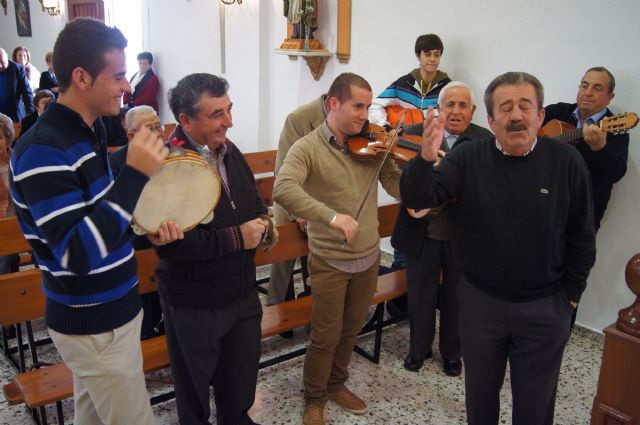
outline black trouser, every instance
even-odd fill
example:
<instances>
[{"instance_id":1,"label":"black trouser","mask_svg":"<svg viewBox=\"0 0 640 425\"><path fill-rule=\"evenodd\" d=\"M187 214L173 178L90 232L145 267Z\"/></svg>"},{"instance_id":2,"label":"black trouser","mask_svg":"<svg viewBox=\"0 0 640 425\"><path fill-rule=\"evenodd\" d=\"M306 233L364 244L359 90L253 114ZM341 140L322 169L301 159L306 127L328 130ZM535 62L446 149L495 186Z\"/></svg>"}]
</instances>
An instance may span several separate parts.
<instances>
[{"instance_id":1,"label":"black trouser","mask_svg":"<svg viewBox=\"0 0 640 425\"><path fill-rule=\"evenodd\" d=\"M555 395L564 348L569 337L572 309L566 296L562 291L542 299L528 302L515 303L495 298L478 289L463 279L458 288L460 303L460 332L465 368L465 385L467 416L469 425L496 425L499 419L499 393L503 384L506 366L509 361L513 404L512 425L553 425Z\"/></svg>"},{"instance_id":2,"label":"black trouser","mask_svg":"<svg viewBox=\"0 0 640 425\"><path fill-rule=\"evenodd\" d=\"M453 360L461 359L461 352L458 325L458 311L457 286L463 274L458 263L454 258L450 242L427 238L424 243L420 258L416 260L407 258L408 301L410 324L410 355L417 360L424 359L431 350L435 334L436 314L436 304L439 292L440 304L440 316L439 349L443 358ZM439 283L441 270L443 275L443 283Z\"/></svg>"},{"instance_id":3,"label":"black trouser","mask_svg":"<svg viewBox=\"0 0 640 425\"><path fill-rule=\"evenodd\" d=\"M209 424L210 409L209 388L213 384L217 414L217 425L248 425L255 424L247 414L254 402L259 360L261 352L261 325L262 308L258 298L257 291L253 290L247 298L229 306L212 310L200 309L175 308L169 304L165 294L160 290L160 297L164 314L165 324L172 374L176 396L177 411L180 423L186 425Z\"/></svg>"},{"instance_id":4,"label":"black trouser","mask_svg":"<svg viewBox=\"0 0 640 425\"><path fill-rule=\"evenodd\" d=\"M151 293L142 294L141 298L144 314L144 316L141 328L141 339L145 339L153 337L156 333L154 329L160 322L162 319L162 310L159 299L159 294L156 292L149 292Z\"/></svg>"}]
</instances>

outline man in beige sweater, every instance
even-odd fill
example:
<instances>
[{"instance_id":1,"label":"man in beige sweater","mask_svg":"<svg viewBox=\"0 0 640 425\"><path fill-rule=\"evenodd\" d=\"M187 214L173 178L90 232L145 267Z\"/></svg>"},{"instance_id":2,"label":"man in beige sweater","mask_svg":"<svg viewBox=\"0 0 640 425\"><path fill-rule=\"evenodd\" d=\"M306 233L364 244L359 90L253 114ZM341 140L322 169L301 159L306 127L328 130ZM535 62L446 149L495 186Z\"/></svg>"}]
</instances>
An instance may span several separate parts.
<instances>
[{"instance_id":1,"label":"man in beige sweater","mask_svg":"<svg viewBox=\"0 0 640 425\"><path fill-rule=\"evenodd\" d=\"M313 298L310 341L304 364L305 409L303 421L305 425L324 424L324 405L328 399L353 413L360 414L367 412L367 405L344 385L348 377L348 367L357 334L361 328L376 287L380 257L377 215L377 184L374 183L358 216L357 212L380 161L355 161L347 152L347 138L360 132L367 119L372 99L371 87L361 76L345 72L335 79L328 92L329 109L325 123L292 145L276 178L274 190L274 200L295 216L307 220L310 252L308 262ZM401 172L391 159L387 159L378 178L387 192L394 197L399 197L399 183Z\"/></svg>"}]
</instances>

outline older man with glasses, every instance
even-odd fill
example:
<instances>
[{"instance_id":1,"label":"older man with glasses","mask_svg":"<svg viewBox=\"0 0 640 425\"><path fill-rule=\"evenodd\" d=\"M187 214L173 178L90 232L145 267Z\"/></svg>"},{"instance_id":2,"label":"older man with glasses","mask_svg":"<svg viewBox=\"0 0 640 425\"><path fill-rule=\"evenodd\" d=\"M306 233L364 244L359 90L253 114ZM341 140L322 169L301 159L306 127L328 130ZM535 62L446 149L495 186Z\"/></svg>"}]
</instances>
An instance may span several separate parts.
<instances>
[{"instance_id":1,"label":"older man with glasses","mask_svg":"<svg viewBox=\"0 0 640 425\"><path fill-rule=\"evenodd\" d=\"M136 132L143 126L159 135L159 137L163 137L164 127L161 125L160 120L154 109L151 106L143 105L130 109L125 116L125 125L127 129L128 138L131 139Z\"/></svg>"}]
</instances>

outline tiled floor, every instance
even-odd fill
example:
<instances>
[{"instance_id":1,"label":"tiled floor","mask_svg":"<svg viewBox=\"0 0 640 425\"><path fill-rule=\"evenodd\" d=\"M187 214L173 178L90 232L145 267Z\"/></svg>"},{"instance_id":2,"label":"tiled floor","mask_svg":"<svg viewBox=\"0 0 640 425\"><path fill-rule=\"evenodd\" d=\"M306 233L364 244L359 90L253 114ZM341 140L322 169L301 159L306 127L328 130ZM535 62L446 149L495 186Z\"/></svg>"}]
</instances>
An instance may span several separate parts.
<instances>
[{"instance_id":1,"label":"tiled floor","mask_svg":"<svg viewBox=\"0 0 640 425\"><path fill-rule=\"evenodd\" d=\"M326 412L327 424L460 424L465 422L464 383L462 378L449 378L441 371L439 352L417 373L407 372L401 365L408 348L409 327L406 321L385 329L380 362L377 366L355 353L351 365L349 387L367 401L370 408L368 413L362 416L350 415L329 402ZM566 350L561 373L556 406L556 425L588 424L597 382L602 350L602 336L578 327L574 331ZM254 420L262 424L300 424L303 410L302 387L302 372L303 358L300 357L260 371L256 401L250 413ZM293 339L287 340L275 337L263 341L263 360L277 353L305 346L307 334L304 328L296 331ZM0 396L0 424L22 425L32 423L23 407L9 407ZM178 424L174 400L154 406L158 424ZM508 378L503 389L501 424L510 424L510 392ZM15 372L5 358L0 356L0 382L7 383ZM167 385L150 382L149 388L152 395L167 391ZM373 345L373 336L359 337L359 345L367 348ZM63 407L70 423L72 404L68 401ZM168 377L168 370L153 375L157 378ZM42 356L55 359L55 353L42 347L48 353ZM50 422L54 420L54 412L52 408L49 413Z\"/></svg>"}]
</instances>

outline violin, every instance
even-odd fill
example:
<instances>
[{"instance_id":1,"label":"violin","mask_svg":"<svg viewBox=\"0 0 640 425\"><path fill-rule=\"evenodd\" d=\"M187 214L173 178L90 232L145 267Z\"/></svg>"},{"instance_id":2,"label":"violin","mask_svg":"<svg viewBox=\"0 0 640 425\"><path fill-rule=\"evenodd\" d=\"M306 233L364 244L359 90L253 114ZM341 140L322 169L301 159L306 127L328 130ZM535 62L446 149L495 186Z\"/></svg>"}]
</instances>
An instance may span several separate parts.
<instances>
[{"instance_id":1,"label":"violin","mask_svg":"<svg viewBox=\"0 0 640 425\"><path fill-rule=\"evenodd\" d=\"M353 136L349 136L347 140L348 150L353 159L362 161L373 160L384 156L394 136L388 133L383 127L374 124L366 123L360 134ZM389 155L393 157L400 167L404 167L408 162L421 151L422 137L415 135L403 135L398 137L396 142L391 148ZM427 215L433 216L438 214L443 209L441 207L418 210L407 208L409 215L414 218L421 218ZM445 153L440 151L436 160L435 167L439 164Z\"/></svg>"},{"instance_id":2,"label":"violin","mask_svg":"<svg viewBox=\"0 0 640 425\"><path fill-rule=\"evenodd\" d=\"M375 160L384 156L393 140L393 135L386 131L383 127L367 122L360 133L356 135L348 137L346 142L348 151L352 158L359 161ZM422 137L415 135L400 135L389 151L389 156L393 157L398 165L402 167L406 164L421 151Z\"/></svg>"}]
</instances>

